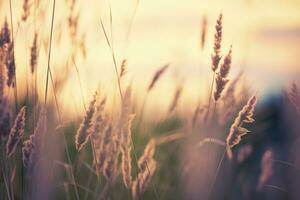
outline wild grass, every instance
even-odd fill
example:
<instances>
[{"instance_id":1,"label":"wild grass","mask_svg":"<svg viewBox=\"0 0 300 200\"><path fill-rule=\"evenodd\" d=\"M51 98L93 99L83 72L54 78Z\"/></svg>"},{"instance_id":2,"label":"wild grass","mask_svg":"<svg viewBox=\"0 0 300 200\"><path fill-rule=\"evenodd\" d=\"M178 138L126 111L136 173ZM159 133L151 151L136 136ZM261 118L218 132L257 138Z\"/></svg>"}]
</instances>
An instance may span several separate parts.
<instances>
[{"instance_id":1,"label":"wild grass","mask_svg":"<svg viewBox=\"0 0 300 200\"><path fill-rule=\"evenodd\" d=\"M113 84L120 97L114 100L99 87L86 106L80 70L75 61L83 47L79 43L79 31L80 13L75 0L67 0L68 10L67 20L72 47L69 57L76 71L77 79L72 84L78 86L80 90L75 98L81 99L84 115L77 113L81 121L76 121L74 116L69 122L65 117L59 92L55 84L54 61L53 52L57 51L53 45L55 41L56 0L52 1L50 27L41 27L49 30L46 40L35 25L29 49L30 54L25 58L29 61L32 99L27 95L18 97L18 86L23 80L17 80L16 67L23 67L15 60L15 41L14 37L13 20L30 23L31 18L38 20L31 10L40 8L37 1L23 0L21 19L14 18L12 2L10 0L10 23L4 18L0 34L0 110L1 158L0 199L144 199L219 199L216 193L234 196L227 187L235 177L235 168L240 157L247 157L247 155L239 156L243 145L258 137L255 120L258 100L257 95L248 95L249 90L243 88L242 93L236 94L242 86L243 71L239 73L235 78L231 78L231 68L235 64L231 46L225 55L222 50L223 31L224 27L222 21L226 14L221 13L216 20L213 49L211 57L211 66L207 66L207 71L212 70L212 79L206 101L195 106L184 103L183 107L192 107L181 112L180 106L185 87L182 81L174 85L174 95L169 100L170 104L165 114L153 112L147 114L156 119L151 121L145 114L148 99L154 89L159 89L160 80L164 78L164 74L171 68L170 64L163 65L150 76L150 81L144 90L145 95L139 103L135 95L135 81L126 82L127 72L131 70L126 57L119 63L119 56L114 48L112 8L109 6L109 20L110 26L108 32L103 19L99 19L101 30L111 55L116 83L106 82L100 84ZM289 193L284 187L267 182L272 178L275 163L280 163L299 171L296 164L273 158L275 152L267 149L256 164L260 169L255 185L255 192L259 195L267 188L271 188L278 192ZM295 109L299 112L299 92L295 83L287 96ZM202 27L200 40L201 48L205 47L209 24L206 15L202 20ZM41 79L37 72L41 68L46 69L44 93L40 92ZM46 66L42 66L39 62L41 47L43 43L47 53ZM130 20L126 37L128 41L138 7L138 0ZM65 81L69 79L68 75L60 82L63 89ZM214 102L213 112L211 113L212 101ZM253 135L249 136L249 130L253 130ZM158 100L167 98L159 95ZM9 94L13 90L14 98ZM44 102L38 97L44 96ZM29 79L27 73L24 78Z\"/></svg>"}]
</instances>

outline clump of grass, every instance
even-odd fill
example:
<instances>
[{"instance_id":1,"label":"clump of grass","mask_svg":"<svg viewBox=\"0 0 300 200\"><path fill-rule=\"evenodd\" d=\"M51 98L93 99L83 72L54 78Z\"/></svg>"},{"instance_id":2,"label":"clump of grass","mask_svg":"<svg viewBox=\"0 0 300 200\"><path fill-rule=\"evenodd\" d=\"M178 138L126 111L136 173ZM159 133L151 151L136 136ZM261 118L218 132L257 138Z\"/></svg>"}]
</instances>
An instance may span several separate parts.
<instances>
[{"instance_id":1,"label":"clump of grass","mask_svg":"<svg viewBox=\"0 0 300 200\"><path fill-rule=\"evenodd\" d=\"M10 131L6 147L6 153L8 157L12 157L11 156L14 152L16 148L16 147L24 133L25 125L25 107L22 107L19 112L14 122L14 124Z\"/></svg>"},{"instance_id":2,"label":"clump of grass","mask_svg":"<svg viewBox=\"0 0 300 200\"><path fill-rule=\"evenodd\" d=\"M138 175L132 177L132 153L136 154L132 137L133 120L135 115L132 108L131 87L126 90L123 97L120 81L127 73L127 59L122 60L122 65L117 65L112 42L108 38L101 19L101 25L112 54L121 98L121 106L120 113L113 113L108 116L105 109L106 103L106 97L95 94L87 109L83 120L75 136L76 150L81 151L90 139L92 145L97 177L102 172L107 180L106 185L115 186L120 182L123 188L123 183L134 199L140 198L147 189L149 184L157 169L157 163L154 157L157 146L191 136L188 134L176 133L161 137L159 141L151 138L142 155L137 161ZM6 93L6 87L14 87L15 73L14 42L13 44L7 22L5 21L0 33L0 128L2 137L10 128L10 106L9 97ZM233 94L237 84L239 76L230 84L224 96L223 93L229 81L228 76L231 66L231 48L221 64L222 22L223 17L221 13L216 22L214 39L214 48L211 58L211 68L213 72L213 77L209 102L213 97L215 102L223 100L224 106L231 104L235 106L233 102L235 98ZM208 143L218 144L224 147L224 156L227 152L228 157L232 159L232 148L240 143L242 137L249 132L243 127L244 123L253 123L253 114L257 100L254 95L238 114L231 127L227 138L222 140L210 137L202 139L198 145L200 147ZM33 134L23 143L22 153L24 166L28 169L34 169L42 151L42 137L46 131L46 114L42 113ZM25 120L25 109L22 108L17 116L7 142L7 153L8 157L12 155L24 132ZM67 144L64 139L68 163L63 165L70 169L71 181L75 188L76 198L79 199L77 186L88 193L98 197L98 187L103 185L98 179L96 192L90 187L83 186L76 183L73 171L73 166L78 166L78 162L71 163ZM79 13L75 11L75 0L68 0L70 13L68 17L70 36L73 42L77 39ZM158 69L153 76L148 86L143 108L148 94L156 87L158 82L170 66L167 64ZM30 65L32 74L36 74L38 51L37 32L35 32L31 49ZM262 177L258 186L262 187L271 174L263 171L269 167L270 156L266 151L262 164ZM172 114L177 106L183 90L182 86L178 85L167 114ZM193 126L197 121L198 116L206 112L209 113L210 101L208 105L198 105L192 120ZM51 45L55 7L54 0L51 28L50 45L48 59L47 80L49 75L53 83L50 65ZM30 14L30 0L24 0L22 21L27 21ZM207 23L206 17L202 17L201 48L205 46ZM299 92L294 84L290 96L292 103L299 107L295 100L299 98ZM227 118L231 117L232 109L221 116ZM57 108L59 112L56 96L57 88L54 84L54 94ZM59 113L59 129L63 127L61 118ZM48 81L46 81L45 104L47 95ZM122 173L121 181L115 181ZM71 183L63 181L64 186ZM120 66L120 74L116 67ZM93 167L88 168L94 173ZM66 196L70 198L67 189ZM212 93L215 88L214 98ZM221 165L218 165L217 173ZM83 48L83 41L80 46ZM77 46L72 49L77 50Z\"/></svg>"},{"instance_id":3,"label":"clump of grass","mask_svg":"<svg viewBox=\"0 0 300 200\"><path fill-rule=\"evenodd\" d=\"M108 151L105 152L109 155L105 161L103 171L104 175L109 181L113 181L116 175L116 171L118 167L118 158L121 151L122 155L122 170L123 180L126 187L130 187L131 183L131 148L132 150L131 141L131 122L133 118L131 111L131 87L128 87L126 91L122 102L121 113L119 120L117 125L113 127L112 135L111 138L110 143L108 146Z\"/></svg>"}]
</instances>

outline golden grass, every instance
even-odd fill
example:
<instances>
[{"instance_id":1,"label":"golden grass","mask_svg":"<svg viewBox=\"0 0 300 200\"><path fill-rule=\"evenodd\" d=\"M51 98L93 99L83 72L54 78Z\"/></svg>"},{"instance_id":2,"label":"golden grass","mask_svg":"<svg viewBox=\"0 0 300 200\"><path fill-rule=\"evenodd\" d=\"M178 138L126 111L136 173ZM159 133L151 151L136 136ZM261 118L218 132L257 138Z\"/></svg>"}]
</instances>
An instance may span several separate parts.
<instances>
[{"instance_id":1,"label":"golden grass","mask_svg":"<svg viewBox=\"0 0 300 200\"><path fill-rule=\"evenodd\" d=\"M69 174L67 180L56 180L65 187L68 183L74 186L74 194L66 189L66 196L74 195L76 199L81 199L78 188L90 193L96 198L101 198L106 196L109 191L112 196L114 187L118 188L120 183L132 199L143 199L143 195L149 190L153 191L152 199L161 199L157 191L160 186L154 181L156 175L164 164L159 162L159 148L172 142L177 142L181 145L192 146L194 151L203 150L205 145L218 144L224 151L217 167L213 172L208 189L208 199L211 196L226 153L230 163L234 157L233 148L238 146L243 138L249 131L243 125L254 123L254 114L257 102L257 96L252 96L235 116L238 105L242 101L235 96L242 74L238 74L235 79L229 80L229 74L232 63L232 47L222 59L223 14L221 13L216 21L214 39L214 48L211 57L211 69L213 73L213 77L208 97L208 102L200 103L183 117L179 130L162 136L153 135L141 136L143 132L156 131L147 124L143 124L143 114L148 96L155 87L159 87L159 81L169 68L169 64L164 65L155 71L150 82L145 89L146 94L140 110L134 103L134 83L130 84L125 91L126 82L122 79L128 72L127 59L123 59L120 65L117 61L117 55L113 47L112 20L112 13L110 9L110 37L101 19L100 24L112 57L120 100L115 101L105 96L103 91L95 93L86 109L80 75L74 59L80 49L84 49L84 42L78 46L79 36L78 25L80 14L77 9L75 0L68 1L69 9L68 18L68 28L74 48L70 54L77 73L81 96L85 111L84 117L76 132L71 132L72 144L68 144L64 130L65 122L62 118L58 93L54 83L51 64L51 58L53 30L55 11L55 0L52 7L51 26L48 48L47 68L44 104L34 98L34 103L27 96L22 108L13 112L12 104L18 105L16 78L16 63L14 55L14 45L13 27L5 20L0 33L0 117L1 139L6 146L5 155L1 160L4 183L8 199L14 199L14 184L8 183L8 179L13 179L12 164L16 168L26 168L28 174L34 173L34 169L40 167L37 163L43 163L44 144L47 139L48 125L52 124L54 132L61 132L58 137L63 139L62 141L67 158L65 162L64 157L51 158L51 170L55 171L55 163L62 163ZM184 86L180 83L175 86L175 91L166 115L162 119L154 112L154 118L161 123L167 124L167 120L173 116L177 116L179 101L183 94ZM30 50L30 74L37 76L38 61L40 54L39 50L42 45L39 41L41 35L35 29ZM262 159L261 173L256 190L261 190L266 184L267 179L272 175L270 151L266 151ZM83 169L82 165L87 166L92 175L97 174L96 188L90 187L91 180L86 187L77 182L78 172L74 172L73 167L79 171ZM295 83L288 95L299 114L299 92ZM24 0L21 21L28 21L32 15L32 6L28 0ZM202 20L201 43L201 48L204 48L207 35L207 20L204 16ZM52 86L52 90L55 103L53 107L51 102L47 101L49 82ZM23 143L22 150L22 157L16 153L18 148L18 143ZM23 160L23 166L18 166L11 158ZM76 151L71 159L69 148L75 145ZM31 89L32 94L38 98L36 84ZM213 112L210 116L211 101L213 97L215 104ZM15 97L14 102L9 95L11 90L14 90ZM114 101L112 110L108 110L108 104ZM36 124L35 113L41 110ZM24 140L22 138L27 132L32 134ZM231 117L235 117L232 124L228 124ZM57 112L57 117L51 118L53 112ZM88 159L91 153L93 158L90 164ZM10 124L11 115L14 119L14 124ZM230 129L226 132L226 125L230 125ZM140 146L145 150L140 154ZM227 138L221 138L228 132ZM144 141L149 141L144 148ZM102 175L107 180L101 180ZM12 8L10 12L12 22ZM141 137L143 142L137 141ZM173 166L166 166L167 170ZM193 142L187 142L189 138ZM91 145L92 151L88 151ZM220 106L216 107L217 101ZM137 173L133 174L134 168ZM182 163L187 165L183 159ZM28 122L33 119L33 123ZM183 105L188 107L192 105Z\"/></svg>"}]
</instances>

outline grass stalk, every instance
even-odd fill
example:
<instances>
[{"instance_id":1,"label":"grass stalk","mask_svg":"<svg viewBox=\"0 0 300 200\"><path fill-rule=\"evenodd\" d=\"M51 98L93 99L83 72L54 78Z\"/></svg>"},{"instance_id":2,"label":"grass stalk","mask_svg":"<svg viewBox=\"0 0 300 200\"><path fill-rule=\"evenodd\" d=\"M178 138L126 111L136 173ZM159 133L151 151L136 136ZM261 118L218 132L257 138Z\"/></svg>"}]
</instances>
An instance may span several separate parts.
<instances>
[{"instance_id":1,"label":"grass stalk","mask_svg":"<svg viewBox=\"0 0 300 200\"><path fill-rule=\"evenodd\" d=\"M79 71L74 58L72 55L72 60L74 67L76 71L77 77L79 84L80 90L80 94L81 96L84 109L86 111L85 99L84 98L82 84Z\"/></svg>"},{"instance_id":2,"label":"grass stalk","mask_svg":"<svg viewBox=\"0 0 300 200\"><path fill-rule=\"evenodd\" d=\"M11 32L12 37L13 51L13 59L14 57L14 50L15 52L14 45L14 34L13 21L13 17L12 4L11 0L9 0L9 4L10 16ZM16 75L16 71L15 69L14 80L14 92L15 104L15 108L17 112L18 109L18 99L17 84Z\"/></svg>"},{"instance_id":3,"label":"grass stalk","mask_svg":"<svg viewBox=\"0 0 300 200\"><path fill-rule=\"evenodd\" d=\"M208 109L204 119L204 125L205 129L207 125L207 121L209 117L211 104L212 97L214 85L214 82L216 73L214 71L213 73L212 80L210 90L209 96Z\"/></svg>"},{"instance_id":4,"label":"grass stalk","mask_svg":"<svg viewBox=\"0 0 300 200\"><path fill-rule=\"evenodd\" d=\"M224 159L226 154L226 148L225 148L222 153L222 156L218 164L215 174L214 174L212 182L209 188L208 194L208 198L207 199L209 200L210 198L215 185L215 183L216 181L220 170Z\"/></svg>"},{"instance_id":5,"label":"grass stalk","mask_svg":"<svg viewBox=\"0 0 300 200\"><path fill-rule=\"evenodd\" d=\"M141 127L143 122L144 112L147 104L149 93L148 89L147 92L145 96L142 104L140 116L138 124L138 131Z\"/></svg>"},{"instance_id":6,"label":"grass stalk","mask_svg":"<svg viewBox=\"0 0 300 200\"><path fill-rule=\"evenodd\" d=\"M52 47L53 30L54 21L55 13L55 8L56 0L53 0L53 6L52 10L51 25L50 33L49 46L48 56L47 67L46 79L45 94L45 98L44 96L45 106L47 102L48 89L49 75L51 69L50 68L51 53Z\"/></svg>"},{"instance_id":7,"label":"grass stalk","mask_svg":"<svg viewBox=\"0 0 300 200\"><path fill-rule=\"evenodd\" d=\"M56 95L54 85L53 78L50 65L52 44L53 30L54 21L55 11L56 0L53 0L52 16L51 20L51 24L49 48L48 56L47 73L46 78L45 97L44 99L45 107L47 102L48 88L49 77L50 75L51 82L53 89L53 90L55 101L56 106L59 118L59 122L61 126L62 125L61 116ZM65 135L64 133L63 135L63 141L65 149L65 151L67 155L68 162L70 166L71 174L73 181L76 198L78 200L79 200L79 195L77 186L76 181L74 175L73 166L70 157L70 155L66 140Z\"/></svg>"},{"instance_id":8,"label":"grass stalk","mask_svg":"<svg viewBox=\"0 0 300 200\"><path fill-rule=\"evenodd\" d=\"M116 60L113 48L110 43L108 38L107 33L104 26L102 19L100 18L101 27L104 33L106 40L107 43L111 51L111 53L114 65L116 77L117 79L119 90L121 98L122 103L123 101L123 97L121 87L119 75L118 71L117 66ZM138 162L138 160L136 152L132 138L131 136L130 138L131 142L135 160L138 171L139 171ZM153 183L151 181L153 189L155 193L156 199L158 199L158 197L156 189ZM149 173L150 173L150 171L147 163L146 162L146 166Z\"/></svg>"},{"instance_id":9,"label":"grass stalk","mask_svg":"<svg viewBox=\"0 0 300 200\"><path fill-rule=\"evenodd\" d=\"M116 59L115 55L114 50L110 42L105 28L103 22L101 18L100 19L101 27L105 36L106 41L108 46L109 46L110 49L113 62L116 75L118 87L121 99L123 102L123 97L122 92L120 80L118 70Z\"/></svg>"}]
</instances>

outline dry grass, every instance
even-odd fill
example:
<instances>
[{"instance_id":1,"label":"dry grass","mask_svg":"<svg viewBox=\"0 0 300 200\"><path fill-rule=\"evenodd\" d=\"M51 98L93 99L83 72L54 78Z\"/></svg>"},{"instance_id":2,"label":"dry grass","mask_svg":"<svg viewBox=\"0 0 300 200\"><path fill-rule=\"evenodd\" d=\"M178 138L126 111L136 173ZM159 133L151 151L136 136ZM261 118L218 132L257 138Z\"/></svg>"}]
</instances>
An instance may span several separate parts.
<instances>
[{"instance_id":1,"label":"dry grass","mask_svg":"<svg viewBox=\"0 0 300 200\"><path fill-rule=\"evenodd\" d=\"M232 155L231 148L235 146L240 143L242 135L243 136L245 135L250 131L245 128L244 128L241 126L245 123L253 123L254 121L253 117L254 111L257 101L257 100L256 96L254 96L250 98L247 103L238 114L239 115L235 118L234 122L231 126L230 131L227 138L226 137L227 150L227 154L229 158L232 158Z\"/></svg>"},{"instance_id":2,"label":"dry grass","mask_svg":"<svg viewBox=\"0 0 300 200\"><path fill-rule=\"evenodd\" d=\"M25 107L23 107L19 112L10 131L9 136L7 142L6 149L6 153L8 157L11 157L12 155L15 151L16 147L24 133L25 123Z\"/></svg>"},{"instance_id":3,"label":"dry grass","mask_svg":"<svg viewBox=\"0 0 300 200\"><path fill-rule=\"evenodd\" d=\"M85 112L81 124L75 122L71 116L71 123L64 118L60 95L70 72L66 66L66 74L54 73L52 50L52 44L55 20L55 0L52 5L51 27L47 43L44 35L35 26L27 58L32 76L32 88L25 88L32 91L18 99L17 94L15 48L13 29L5 19L0 32L0 114L1 154L0 166L1 174L0 184L1 192L0 198L12 200L21 197L26 199L35 198L38 192L50 191L56 194L45 199L125 199L169 199L167 193L174 192L173 198L202 199L202 196L195 196L183 183L193 180L191 185L205 194L203 199L211 199L220 177L225 164L224 171L234 165L236 161L243 162L245 155L240 158L233 151L239 151L242 139L249 131L244 124L254 125L254 115L258 97L252 96L246 103L243 98L249 98L245 88L244 95L236 96L237 89L241 87L242 72L231 81L229 75L233 61L231 48L222 59L223 16L222 12L216 21L213 48L211 59L212 81L206 100L194 106L183 101L185 88L183 84L172 84L175 90L166 113L161 112L162 108L158 108L150 114L155 118L154 122L147 118L143 121L144 112L148 96L155 88L159 88L159 82L169 68L169 63L156 70L145 89L141 109L134 94L136 86L133 80L129 85L124 78L130 70L125 58L119 66L117 52L114 48L113 40L112 11L110 6L110 34L100 18L100 24L110 51L117 81L116 90L120 94L120 98L111 98L101 90L96 92L86 109L83 89L79 71L74 59L79 55L85 57L92 49L86 49L79 30L80 11L75 0L67 1L68 9L66 21L72 48L70 54L77 73L78 82L71 83L74 85L79 84L80 92L75 98L81 96ZM267 150L262 157L261 172L255 186L258 193L262 192L273 173L273 152ZM37 69L39 58L43 55L39 50L44 45L47 56L47 64L45 93L40 94ZM22 22L30 24L33 13L42 5L34 5L30 0L24 0L21 17L17 24ZM300 113L298 85L293 84L288 96L295 108ZM200 41L201 49L205 48L207 39L208 19L204 16L201 23L202 27ZM44 184L37 182L39 176L43 177L48 172L56 177L50 180L44 180ZM198 188L199 180L195 180L199 171L203 177L204 187ZM212 98L215 104L213 114L210 113ZM221 159L217 159L220 148L223 153ZM279 190L284 190L277 185L268 185ZM44 103L37 98L44 94ZM15 100L11 96L11 90L14 90ZM29 99L28 94L32 94L35 98ZM43 190L37 192L38 184ZM227 178L223 185L226 191ZM163 95L155 99L166 99ZM131 18L129 30L133 26ZM178 101L183 104L183 112ZM186 149L191 149L191 153L186 153ZM175 196L180 193L187 196ZM73 189L69 189L69 185L73 185ZM24 106L18 110L18 105ZM36 118L36 112L41 114ZM28 73L24 76L28 80ZM10 12L12 19L12 6ZM189 163L190 158L194 164Z\"/></svg>"},{"instance_id":4,"label":"dry grass","mask_svg":"<svg viewBox=\"0 0 300 200\"><path fill-rule=\"evenodd\" d=\"M80 151L88 141L88 140L92 133L92 121L95 111L95 106L97 97L97 93L96 92L91 102L90 103L85 115L84 119L81 124L79 128L75 137L75 141L77 150Z\"/></svg>"}]
</instances>

